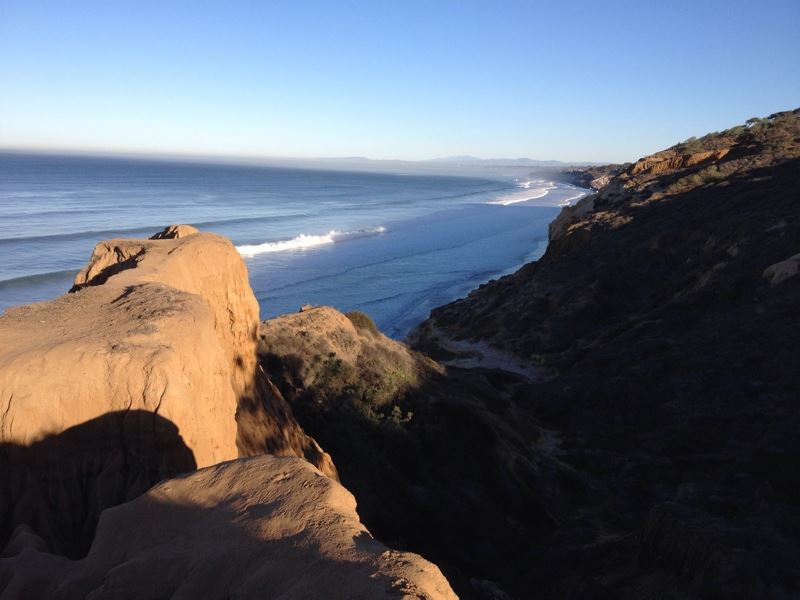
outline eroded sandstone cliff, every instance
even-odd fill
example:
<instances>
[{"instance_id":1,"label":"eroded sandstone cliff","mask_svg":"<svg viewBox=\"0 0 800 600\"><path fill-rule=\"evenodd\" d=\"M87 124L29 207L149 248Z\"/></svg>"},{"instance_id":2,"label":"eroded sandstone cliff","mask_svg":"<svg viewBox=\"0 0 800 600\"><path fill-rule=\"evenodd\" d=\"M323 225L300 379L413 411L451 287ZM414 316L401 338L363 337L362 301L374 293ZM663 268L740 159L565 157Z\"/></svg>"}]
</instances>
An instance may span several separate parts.
<instances>
[{"instance_id":1,"label":"eroded sandstone cliff","mask_svg":"<svg viewBox=\"0 0 800 600\"><path fill-rule=\"evenodd\" d=\"M0 482L4 492L0 512L0 546L19 523L28 522L56 551L77 557L86 551L100 511L135 496L163 477L242 456L264 453L304 457L333 477L337 476L331 460L299 426L285 402L256 362L258 307L248 282L245 265L228 239L182 226L169 229L153 240L112 240L98 244L88 265L78 275L72 292L52 301L13 308L0 318L0 458L3 465Z\"/></svg>"}]
</instances>

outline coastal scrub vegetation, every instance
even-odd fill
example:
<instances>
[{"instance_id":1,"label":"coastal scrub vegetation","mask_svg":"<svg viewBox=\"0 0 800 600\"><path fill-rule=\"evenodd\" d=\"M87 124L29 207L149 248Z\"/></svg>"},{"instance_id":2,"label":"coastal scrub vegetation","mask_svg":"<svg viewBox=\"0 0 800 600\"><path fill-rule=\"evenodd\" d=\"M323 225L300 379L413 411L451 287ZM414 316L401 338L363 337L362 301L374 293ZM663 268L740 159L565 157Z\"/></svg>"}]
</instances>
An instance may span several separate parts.
<instances>
[{"instance_id":1,"label":"coastal scrub vegetation","mask_svg":"<svg viewBox=\"0 0 800 600\"><path fill-rule=\"evenodd\" d=\"M344 361L334 354L323 358L316 356L311 359L319 361L319 370L314 383L301 391L295 399L298 402L354 412L372 423L397 425L411 420L413 412L403 409L405 393L416 380L413 373L384 362L381 357L360 357L355 364Z\"/></svg>"},{"instance_id":2,"label":"coastal scrub vegetation","mask_svg":"<svg viewBox=\"0 0 800 600\"><path fill-rule=\"evenodd\" d=\"M375 424L395 426L410 423L413 417L408 401L408 394L424 380L427 372L435 369L436 365L381 334L373 320L363 312L352 311L344 315L325 307L299 314L265 322L262 337L261 361L265 369L275 380L288 400L298 406L314 407L318 410L336 412L344 411Z\"/></svg>"},{"instance_id":3,"label":"coastal scrub vegetation","mask_svg":"<svg viewBox=\"0 0 800 600\"><path fill-rule=\"evenodd\" d=\"M697 187L720 183L727 186L727 180L736 173L800 156L800 108L799 110L776 113L766 118L749 119L746 123L720 132L713 132L699 138L692 137L670 149L680 155L686 156L707 152L728 151L723 159L715 161L711 164L703 163L696 166L676 172L664 190L668 195L684 193Z\"/></svg>"},{"instance_id":4,"label":"coastal scrub vegetation","mask_svg":"<svg viewBox=\"0 0 800 600\"><path fill-rule=\"evenodd\" d=\"M345 313L345 315L353 324L358 330L368 332L374 336L377 336L381 333L377 326L369 315L361 311L354 310Z\"/></svg>"},{"instance_id":5,"label":"coastal scrub vegetation","mask_svg":"<svg viewBox=\"0 0 800 600\"><path fill-rule=\"evenodd\" d=\"M670 148L680 154L691 154L708 151L714 151L738 146L742 148L741 154L747 154L754 161L765 164L776 157L797 156L800 152L800 109L776 113L764 118L751 118L743 125L739 125L720 132L713 132L700 137L691 137L685 141Z\"/></svg>"}]
</instances>

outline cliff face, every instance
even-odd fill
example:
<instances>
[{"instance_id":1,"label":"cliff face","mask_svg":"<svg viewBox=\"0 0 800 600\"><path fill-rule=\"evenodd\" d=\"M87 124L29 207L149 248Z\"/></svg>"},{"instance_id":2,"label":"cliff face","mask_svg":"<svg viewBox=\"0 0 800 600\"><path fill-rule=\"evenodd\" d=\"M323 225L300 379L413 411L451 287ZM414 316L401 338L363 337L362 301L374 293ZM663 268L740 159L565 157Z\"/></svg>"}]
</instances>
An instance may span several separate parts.
<instances>
[{"instance_id":1,"label":"cliff face","mask_svg":"<svg viewBox=\"0 0 800 600\"><path fill-rule=\"evenodd\" d=\"M256 362L258 306L250 288L244 264L228 239L180 226L153 240L112 240L98 244L87 267L76 278L74 292L52 301L10 309L0 320L0 462L5 463L0 482L4 488L0 540L5 539L19 522L41 523L39 532L58 551L78 556L87 550L96 520L103 508L128 500L165 476L243 456L261 453L305 457L329 475L337 476L330 458L302 431L279 392L271 385ZM60 510L64 503L81 508L69 515ZM174 450L173 456L148 447Z\"/></svg>"},{"instance_id":2,"label":"cliff face","mask_svg":"<svg viewBox=\"0 0 800 600\"><path fill-rule=\"evenodd\" d=\"M445 360L450 352L439 340L478 340L540 367L547 378L519 385L512 397L518 420L527 415L538 429L552 432L549 452L581 485L554 485L542 491L546 499L561 498L563 509L552 535L531 542L527 564L509 587L522 597L525 589L539 589L544 597L790 597L800 594L797 476L800 446L794 433L800 426L795 404L800 394L800 335L796 326L800 289L797 255L800 250L800 112L795 110L692 141L635 162L593 195L562 214L552 226L549 248L541 260L434 311L418 333L416 345Z\"/></svg>"},{"instance_id":3,"label":"cliff face","mask_svg":"<svg viewBox=\"0 0 800 600\"><path fill-rule=\"evenodd\" d=\"M540 356L552 365L566 350L593 344L612 323L627 328L634 316L656 308L721 294L723 302L757 293L767 285L761 274L772 265L785 261L797 253L795 222L797 208L795 179L800 159L800 113L795 111L701 138L639 160L622 171L597 193L564 210L550 226L550 245L542 259L509 276L482 286L467 298L432 311L430 323L456 337L484 339L525 359Z\"/></svg>"},{"instance_id":4,"label":"cliff face","mask_svg":"<svg viewBox=\"0 0 800 600\"><path fill-rule=\"evenodd\" d=\"M139 498L103 512L92 548L84 559L72 561L41 551L45 544L26 528L19 528L0 561L0 592L3 598L92 598L96 599L155 598L363 598L456 599L437 567L415 555L390 550L375 540L358 520L352 494L301 459L261 456L219 464L158 485Z\"/></svg>"}]
</instances>

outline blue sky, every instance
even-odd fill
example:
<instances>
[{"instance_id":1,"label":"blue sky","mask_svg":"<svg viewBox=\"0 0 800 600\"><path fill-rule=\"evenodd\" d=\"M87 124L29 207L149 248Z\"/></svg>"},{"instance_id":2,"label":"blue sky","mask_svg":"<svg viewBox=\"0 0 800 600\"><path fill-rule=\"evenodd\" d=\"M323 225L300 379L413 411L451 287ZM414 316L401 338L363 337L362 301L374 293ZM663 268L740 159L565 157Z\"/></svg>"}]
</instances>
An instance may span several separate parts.
<instances>
[{"instance_id":1,"label":"blue sky","mask_svg":"<svg viewBox=\"0 0 800 600\"><path fill-rule=\"evenodd\" d=\"M610 161L631 160L694 135L731 126L751 117L800 106L800 1L549 2L393 1L332 2L280 1L72 1L0 0L0 148L304 157L363 156L374 158L422 159L459 154L544 159Z\"/></svg>"}]
</instances>

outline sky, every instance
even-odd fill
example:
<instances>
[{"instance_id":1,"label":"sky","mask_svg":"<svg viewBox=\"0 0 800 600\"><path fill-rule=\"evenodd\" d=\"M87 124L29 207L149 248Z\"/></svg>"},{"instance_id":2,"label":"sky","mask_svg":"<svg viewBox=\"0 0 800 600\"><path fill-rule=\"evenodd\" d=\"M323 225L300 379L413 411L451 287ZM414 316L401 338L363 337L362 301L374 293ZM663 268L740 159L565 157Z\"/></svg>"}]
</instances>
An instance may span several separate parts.
<instances>
[{"instance_id":1,"label":"sky","mask_svg":"<svg viewBox=\"0 0 800 600\"><path fill-rule=\"evenodd\" d=\"M301 0L158 1L0 0L0 148L265 157L344 157L416 160L456 155L574 161L628 161L696 135L729 127L750 118L800 106L800 0L631 2L383 0L313 2Z\"/></svg>"}]
</instances>

